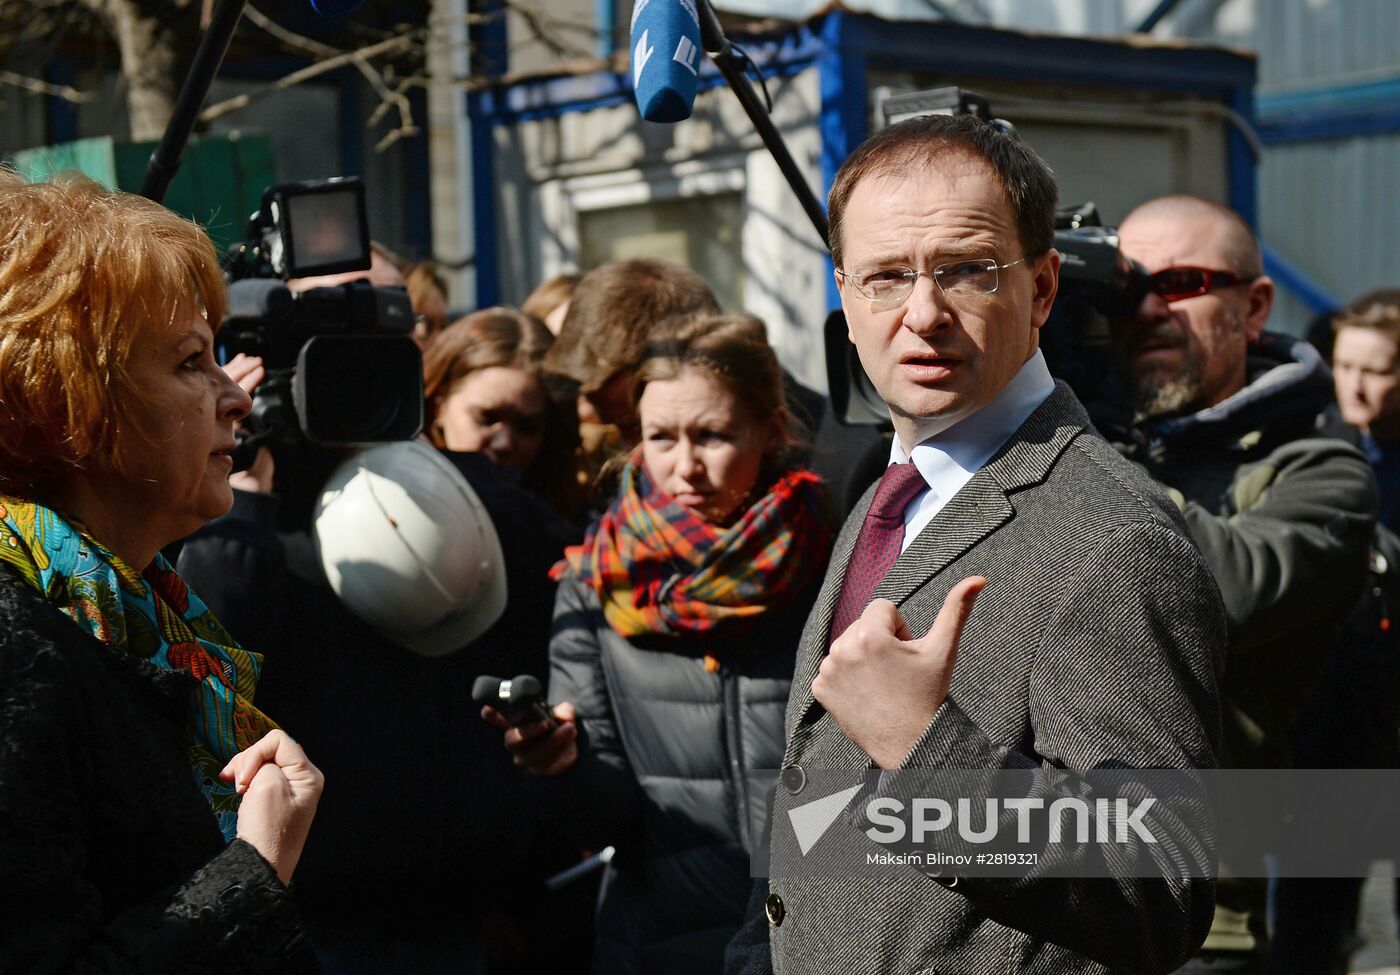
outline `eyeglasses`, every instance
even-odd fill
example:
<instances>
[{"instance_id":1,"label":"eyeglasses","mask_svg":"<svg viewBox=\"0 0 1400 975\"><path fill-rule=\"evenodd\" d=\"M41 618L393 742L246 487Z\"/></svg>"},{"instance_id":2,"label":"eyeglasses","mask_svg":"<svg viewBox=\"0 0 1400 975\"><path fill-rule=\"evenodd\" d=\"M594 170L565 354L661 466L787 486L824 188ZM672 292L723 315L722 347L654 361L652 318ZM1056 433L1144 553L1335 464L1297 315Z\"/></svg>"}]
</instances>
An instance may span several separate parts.
<instances>
[{"instance_id":1,"label":"eyeglasses","mask_svg":"<svg viewBox=\"0 0 1400 975\"><path fill-rule=\"evenodd\" d=\"M928 272L897 266L858 269L849 273L838 269L837 274L861 296L871 301L873 310L889 310L902 304L912 293L918 277L929 276L950 299L991 294L997 291L999 284L999 270L1023 263L1026 257L1001 265L991 258L945 263Z\"/></svg>"},{"instance_id":2,"label":"eyeglasses","mask_svg":"<svg viewBox=\"0 0 1400 975\"><path fill-rule=\"evenodd\" d=\"M1239 284L1246 284L1256 280L1257 276L1242 276L1232 272L1189 266L1168 267L1150 275L1148 289L1168 302L1172 302L1206 294L1214 287L1227 287Z\"/></svg>"}]
</instances>

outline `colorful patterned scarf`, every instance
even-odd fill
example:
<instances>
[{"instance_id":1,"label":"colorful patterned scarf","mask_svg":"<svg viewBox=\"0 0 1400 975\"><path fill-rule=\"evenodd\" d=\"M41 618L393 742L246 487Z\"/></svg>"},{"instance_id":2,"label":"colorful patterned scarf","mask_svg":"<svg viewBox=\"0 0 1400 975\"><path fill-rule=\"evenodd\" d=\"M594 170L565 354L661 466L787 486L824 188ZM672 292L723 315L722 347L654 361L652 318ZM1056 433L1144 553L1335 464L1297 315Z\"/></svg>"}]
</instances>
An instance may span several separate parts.
<instances>
[{"instance_id":1,"label":"colorful patterned scarf","mask_svg":"<svg viewBox=\"0 0 1400 975\"><path fill-rule=\"evenodd\" d=\"M198 679L196 720L189 752L195 780L214 813L227 842L235 836L239 796L217 776L233 756L277 726L251 704L262 663L262 655L242 650L198 597L192 593L160 553L142 575L134 571L119 558L48 507L0 497L0 560L15 566L23 578L73 621L99 640L166 669L186 671Z\"/></svg>"},{"instance_id":2,"label":"colorful patterned scarf","mask_svg":"<svg viewBox=\"0 0 1400 975\"><path fill-rule=\"evenodd\" d=\"M826 564L831 542L831 518L819 478L808 470L788 470L727 529L697 519L666 493L654 489L635 455L622 473L618 497L590 531L582 546L570 548L551 574L557 580L569 569L598 594L607 622L624 638L650 634L682 636L728 636L755 622L761 615L784 607ZM707 657L707 667L717 669L719 661Z\"/></svg>"}]
</instances>

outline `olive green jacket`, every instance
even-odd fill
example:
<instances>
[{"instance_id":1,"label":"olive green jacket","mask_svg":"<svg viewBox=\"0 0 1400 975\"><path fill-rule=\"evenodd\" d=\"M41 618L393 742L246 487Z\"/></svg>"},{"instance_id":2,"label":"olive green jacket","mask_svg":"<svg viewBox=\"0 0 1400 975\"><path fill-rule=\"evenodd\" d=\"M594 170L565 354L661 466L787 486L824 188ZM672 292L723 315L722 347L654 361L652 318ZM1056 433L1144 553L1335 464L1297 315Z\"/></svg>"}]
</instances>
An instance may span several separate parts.
<instances>
[{"instance_id":1,"label":"olive green jacket","mask_svg":"<svg viewBox=\"0 0 1400 975\"><path fill-rule=\"evenodd\" d=\"M1307 343L1266 332L1251 353L1248 385L1218 405L1187 416L1116 428L1100 418L1100 427L1120 451L1143 466L1177 503L1222 592L1229 628L1228 648L1221 663L1222 768L1286 768L1294 765L1288 733L1302 709L1345 620L1361 595L1378 502L1375 478L1362 452L1341 440L1318 436L1314 422L1333 397L1331 376L1317 352ZM1222 881L1216 890L1219 907L1207 949L1252 949L1263 927L1264 882ZM1250 823L1245 828L1266 830L1279 824Z\"/></svg>"}]
</instances>

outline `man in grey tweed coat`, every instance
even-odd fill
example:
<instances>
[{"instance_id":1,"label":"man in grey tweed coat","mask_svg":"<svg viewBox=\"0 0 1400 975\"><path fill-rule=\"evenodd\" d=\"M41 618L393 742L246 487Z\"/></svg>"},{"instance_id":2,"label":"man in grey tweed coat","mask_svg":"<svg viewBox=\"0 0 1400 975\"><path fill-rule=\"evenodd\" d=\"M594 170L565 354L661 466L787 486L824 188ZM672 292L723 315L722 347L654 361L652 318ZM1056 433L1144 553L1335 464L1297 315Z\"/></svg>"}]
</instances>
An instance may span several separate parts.
<instances>
[{"instance_id":1,"label":"man in grey tweed coat","mask_svg":"<svg viewBox=\"0 0 1400 975\"><path fill-rule=\"evenodd\" d=\"M788 711L785 763L773 818L819 797L813 770L1067 768L1200 768L1214 766L1220 719L1214 669L1225 641L1221 598L1179 515L1158 489L1095 433L1074 394L1050 379L1036 340L1055 298L1060 260L1053 244L1054 181L1045 165L1019 142L970 117L933 117L902 122L872 138L848 159L834 182L829 205L833 257L851 338L896 427L890 469L856 508L837 541L826 580L801 641ZM768 891L756 886L749 922L730 946L726 971L798 973L1167 973L1192 954L1210 926L1212 883L1173 878L1002 879L909 873L877 878L784 878L777 856ZM1191 836L1168 831L1148 854L1159 864L1197 855Z\"/></svg>"}]
</instances>

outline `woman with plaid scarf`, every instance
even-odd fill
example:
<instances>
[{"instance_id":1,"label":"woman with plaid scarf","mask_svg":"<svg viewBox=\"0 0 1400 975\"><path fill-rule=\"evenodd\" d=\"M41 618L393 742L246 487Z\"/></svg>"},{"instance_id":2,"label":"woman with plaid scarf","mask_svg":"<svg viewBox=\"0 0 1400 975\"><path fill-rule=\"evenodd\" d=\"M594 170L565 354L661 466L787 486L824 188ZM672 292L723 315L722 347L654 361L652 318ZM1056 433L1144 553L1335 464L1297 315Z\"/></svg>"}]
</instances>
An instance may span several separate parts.
<instances>
[{"instance_id":1,"label":"woman with plaid scarf","mask_svg":"<svg viewBox=\"0 0 1400 975\"><path fill-rule=\"evenodd\" d=\"M797 642L831 548L832 526L823 484L798 465L783 398L782 372L759 321L749 316L710 316L673 322L658 329L632 390L642 426L642 444L625 460L615 501L554 572L560 583L551 646L550 696L558 723L508 729L505 740L517 763L541 778L543 815L586 847L616 846L597 919L594 971L612 973L719 972L725 945L740 923L749 889L750 810L762 811L763 796L749 795L743 772L781 765L784 714ZM502 717L487 708L487 718L504 727Z\"/></svg>"}]
</instances>

